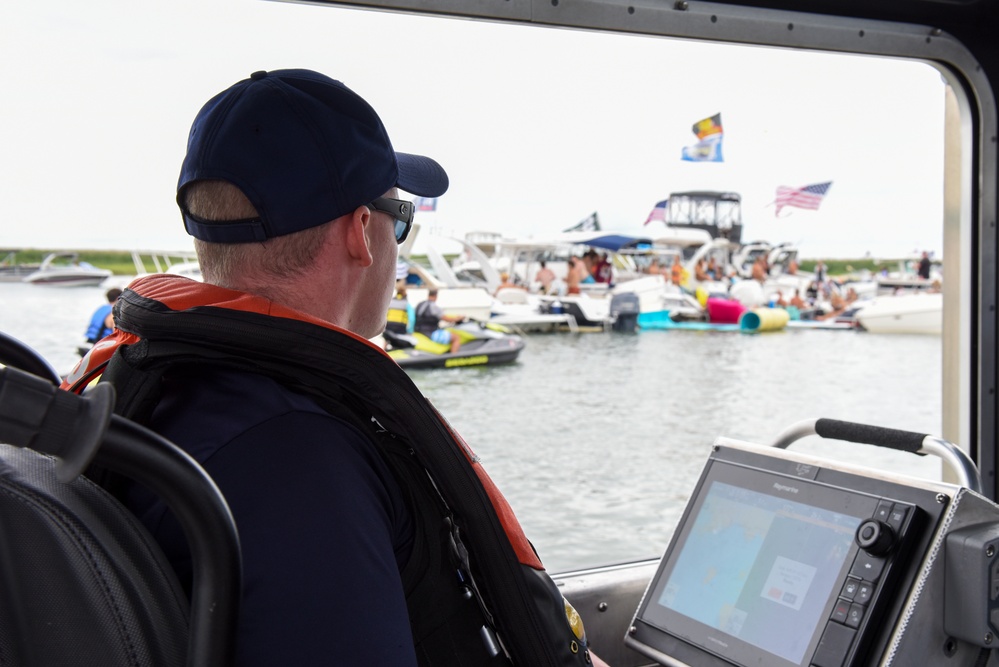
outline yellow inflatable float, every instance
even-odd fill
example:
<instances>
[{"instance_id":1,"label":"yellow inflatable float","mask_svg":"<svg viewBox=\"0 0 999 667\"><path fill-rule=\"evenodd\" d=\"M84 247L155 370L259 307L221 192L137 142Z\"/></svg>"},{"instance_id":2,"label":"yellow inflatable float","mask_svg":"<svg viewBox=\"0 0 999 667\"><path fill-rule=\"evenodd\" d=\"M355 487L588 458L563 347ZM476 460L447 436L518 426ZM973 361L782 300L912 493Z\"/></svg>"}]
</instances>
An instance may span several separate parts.
<instances>
[{"instance_id":1,"label":"yellow inflatable float","mask_svg":"<svg viewBox=\"0 0 999 667\"><path fill-rule=\"evenodd\" d=\"M790 318L789 314L784 308L756 308L747 311L742 314L739 320L739 326L742 331L749 332L776 331L785 328Z\"/></svg>"}]
</instances>

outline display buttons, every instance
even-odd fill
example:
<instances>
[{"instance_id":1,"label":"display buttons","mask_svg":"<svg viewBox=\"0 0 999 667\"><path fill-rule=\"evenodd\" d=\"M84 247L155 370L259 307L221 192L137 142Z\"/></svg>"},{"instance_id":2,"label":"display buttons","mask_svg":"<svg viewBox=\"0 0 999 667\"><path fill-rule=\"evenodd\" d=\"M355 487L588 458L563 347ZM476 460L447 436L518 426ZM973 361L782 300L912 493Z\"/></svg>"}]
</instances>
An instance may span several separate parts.
<instances>
[{"instance_id":1,"label":"display buttons","mask_svg":"<svg viewBox=\"0 0 999 667\"><path fill-rule=\"evenodd\" d=\"M896 534L900 534L907 515L910 508L900 504L895 504L888 518L887 523L895 530Z\"/></svg>"},{"instance_id":2,"label":"display buttons","mask_svg":"<svg viewBox=\"0 0 999 667\"><path fill-rule=\"evenodd\" d=\"M864 551L860 551L857 555L849 575L868 581L876 581L880 576L885 564L885 559L870 555L870 554Z\"/></svg>"},{"instance_id":3,"label":"display buttons","mask_svg":"<svg viewBox=\"0 0 999 667\"><path fill-rule=\"evenodd\" d=\"M852 645L857 631L837 623L828 622L811 661L815 667L842 667L848 653Z\"/></svg>"},{"instance_id":4,"label":"display buttons","mask_svg":"<svg viewBox=\"0 0 999 667\"><path fill-rule=\"evenodd\" d=\"M869 582L861 582L858 587L857 593L854 599L854 601L860 604L865 605L869 602L873 594L873 584Z\"/></svg>"},{"instance_id":5,"label":"display buttons","mask_svg":"<svg viewBox=\"0 0 999 667\"><path fill-rule=\"evenodd\" d=\"M887 522L890 516L893 505L890 501L884 500L880 500L872 518L878 521Z\"/></svg>"},{"instance_id":6,"label":"display buttons","mask_svg":"<svg viewBox=\"0 0 999 667\"><path fill-rule=\"evenodd\" d=\"M855 603L850 606L845 623L848 626L854 628L858 628L864 616L864 607Z\"/></svg>"},{"instance_id":7,"label":"display buttons","mask_svg":"<svg viewBox=\"0 0 999 667\"><path fill-rule=\"evenodd\" d=\"M831 619L840 623L846 623L850 611L851 603L843 600L837 600L832 612Z\"/></svg>"},{"instance_id":8,"label":"display buttons","mask_svg":"<svg viewBox=\"0 0 999 667\"><path fill-rule=\"evenodd\" d=\"M840 596L841 597L852 601L857 593L859 586L861 582L858 579L848 578L841 591Z\"/></svg>"}]
</instances>

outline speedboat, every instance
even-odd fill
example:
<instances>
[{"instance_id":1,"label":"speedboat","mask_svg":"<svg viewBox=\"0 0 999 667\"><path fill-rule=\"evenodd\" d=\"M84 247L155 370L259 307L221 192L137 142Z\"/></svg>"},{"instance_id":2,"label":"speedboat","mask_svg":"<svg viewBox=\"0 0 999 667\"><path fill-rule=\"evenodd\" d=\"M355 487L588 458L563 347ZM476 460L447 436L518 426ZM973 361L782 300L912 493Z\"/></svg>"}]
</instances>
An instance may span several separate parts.
<instances>
[{"instance_id":1,"label":"speedboat","mask_svg":"<svg viewBox=\"0 0 999 667\"><path fill-rule=\"evenodd\" d=\"M462 342L457 352L451 353L449 345L435 342L422 333L400 334L386 330L383 335L388 347L388 353L402 368L452 368L510 363L516 360L525 344L522 337L514 334L505 326L485 321L470 321L450 327L446 330L457 333Z\"/></svg>"},{"instance_id":2,"label":"speedboat","mask_svg":"<svg viewBox=\"0 0 999 667\"><path fill-rule=\"evenodd\" d=\"M112 271L98 268L86 262L81 262L77 253L52 253L45 257L38 270L23 278L23 282L40 285L66 287L97 286L112 275Z\"/></svg>"},{"instance_id":3,"label":"speedboat","mask_svg":"<svg viewBox=\"0 0 999 667\"><path fill-rule=\"evenodd\" d=\"M940 335L942 331L943 293L917 293L882 296L874 298L856 312L855 317L860 326L872 333L900 333Z\"/></svg>"},{"instance_id":4,"label":"speedboat","mask_svg":"<svg viewBox=\"0 0 999 667\"><path fill-rule=\"evenodd\" d=\"M555 296L539 296L541 313L560 315L566 314L571 315L577 326L577 331L602 331L611 325L610 299L602 297L591 297L586 291L579 294Z\"/></svg>"},{"instance_id":5,"label":"speedboat","mask_svg":"<svg viewBox=\"0 0 999 667\"><path fill-rule=\"evenodd\" d=\"M502 288L497 291L493 303L490 322L510 327L519 333L567 331L574 333L579 331L575 317L569 313L561 312L543 312L541 296L520 288Z\"/></svg>"}]
</instances>

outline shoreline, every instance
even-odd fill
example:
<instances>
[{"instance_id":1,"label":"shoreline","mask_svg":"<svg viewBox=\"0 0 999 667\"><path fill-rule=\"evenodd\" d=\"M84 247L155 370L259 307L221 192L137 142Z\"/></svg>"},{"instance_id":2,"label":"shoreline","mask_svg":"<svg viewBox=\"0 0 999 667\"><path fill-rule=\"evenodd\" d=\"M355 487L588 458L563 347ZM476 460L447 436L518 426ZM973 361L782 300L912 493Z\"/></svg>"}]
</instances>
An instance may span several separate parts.
<instances>
[{"instance_id":1,"label":"shoreline","mask_svg":"<svg viewBox=\"0 0 999 667\"><path fill-rule=\"evenodd\" d=\"M114 275L135 275L135 264L130 250L19 249L0 249L0 258L13 251L17 264L39 264L45 256L53 252L76 252L82 261L86 261L99 268L111 270ZM799 268L803 271L812 272L816 263L821 261L825 264L829 277L842 277L865 271L875 273L884 268L894 270L912 258L879 258L861 257L859 258L816 258L799 260ZM181 250L177 251L136 251L143 255L176 256L190 255L194 250ZM422 264L426 264L426 255L412 255L411 259ZM454 257L444 256L449 261Z\"/></svg>"}]
</instances>

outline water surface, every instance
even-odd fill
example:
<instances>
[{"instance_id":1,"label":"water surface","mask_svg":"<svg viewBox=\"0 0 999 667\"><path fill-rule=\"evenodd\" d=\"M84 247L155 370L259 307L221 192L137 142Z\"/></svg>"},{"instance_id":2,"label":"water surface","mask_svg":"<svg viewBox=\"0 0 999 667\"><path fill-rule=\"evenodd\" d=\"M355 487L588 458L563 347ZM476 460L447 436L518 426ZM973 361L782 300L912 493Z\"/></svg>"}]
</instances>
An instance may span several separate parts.
<instances>
[{"instance_id":1,"label":"water surface","mask_svg":"<svg viewBox=\"0 0 999 667\"><path fill-rule=\"evenodd\" d=\"M875 335L850 331L788 331L755 335L671 330L623 333L533 335L516 363L508 366L413 371L410 376L469 442L508 499L546 565L554 571L657 556L663 551L715 438L721 436L768 444L786 427L802 419L825 417L934 434L941 429L941 342L939 337ZM0 330L33 346L65 374L77 360L75 351L94 309L104 301L102 288L63 289L0 283ZM793 448L913 475L940 478L938 460L809 437Z\"/></svg>"}]
</instances>

